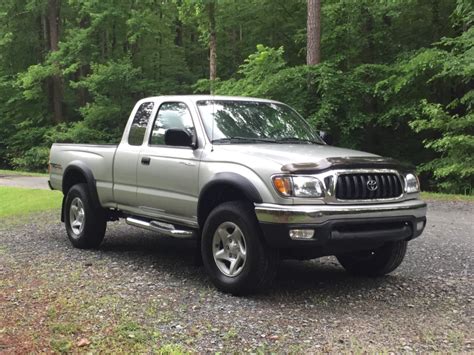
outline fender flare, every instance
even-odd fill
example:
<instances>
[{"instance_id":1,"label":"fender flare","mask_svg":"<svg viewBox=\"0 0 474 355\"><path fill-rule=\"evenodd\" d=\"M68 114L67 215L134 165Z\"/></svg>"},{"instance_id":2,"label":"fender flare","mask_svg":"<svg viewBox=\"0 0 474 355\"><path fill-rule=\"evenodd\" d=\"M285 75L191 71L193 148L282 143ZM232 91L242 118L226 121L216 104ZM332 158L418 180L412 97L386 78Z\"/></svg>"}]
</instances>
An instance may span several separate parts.
<instances>
[{"instance_id":1,"label":"fender flare","mask_svg":"<svg viewBox=\"0 0 474 355\"><path fill-rule=\"evenodd\" d=\"M217 173L202 189L199 195L199 202L202 196L206 194L208 190L217 185L222 184L226 184L231 186L242 191L247 199L253 202L258 203L262 203L262 199L258 191L253 184L246 178L239 174L231 172L224 172L220 173Z\"/></svg>"},{"instance_id":2,"label":"fender flare","mask_svg":"<svg viewBox=\"0 0 474 355\"><path fill-rule=\"evenodd\" d=\"M72 161L66 168L63 173L62 187L62 191L64 196L62 206L62 221L64 217L65 200L69 189L72 185L70 187L66 178L69 174L79 174L85 178L90 200L91 203L94 208L101 208L98 196L96 185L96 181L93 174L91 170L84 162L80 161Z\"/></svg>"},{"instance_id":3,"label":"fender flare","mask_svg":"<svg viewBox=\"0 0 474 355\"><path fill-rule=\"evenodd\" d=\"M200 221L203 211L207 208L203 205L205 201L204 195L205 197L210 190L220 185L225 185L230 186L242 192L244 197L248 200L255 203L262 203L262 199L260 194L254 185L250 180L243 176L239 174L231 172L224 172L220 173L217 173L211 180L207 182L201 190L199 195L197 208L198 216L198 221Z\"/></svg>"}]
</instances>

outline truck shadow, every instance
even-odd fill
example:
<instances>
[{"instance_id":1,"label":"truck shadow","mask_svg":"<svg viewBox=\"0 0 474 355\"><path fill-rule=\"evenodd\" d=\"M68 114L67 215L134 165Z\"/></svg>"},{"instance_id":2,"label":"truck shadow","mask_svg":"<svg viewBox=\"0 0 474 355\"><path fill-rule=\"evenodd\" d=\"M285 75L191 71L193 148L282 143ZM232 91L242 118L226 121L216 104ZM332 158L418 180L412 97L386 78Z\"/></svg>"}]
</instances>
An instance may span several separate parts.
<instances>
[{"instance_id":1,"label":"truck shadow","mask_svg":"<svg viewBox=\"0 0 474 355\"><path fill-rule=\"evenodd\" d=\"M122 261L132 265L135 259L138 268L155 268L158 278L163 272L170 276L173 282L179 283L181 279L186 279L188 286L212 288L213 287L208 278L203 267L196 264L197 247L195 240L178 240L139 230L126 227L114 230L106 239L99 251L117 262ZM387 285L393 286L406 281L403 276L389 276L378 278L355 277L345 272L333 257L326 257L309 261L284 260L280 263L274 286L266 293L296 296L308 292L331 295L357 294L366 293ZM256 297L265 297L265 293Z\"/></svg>"}]
</instances>

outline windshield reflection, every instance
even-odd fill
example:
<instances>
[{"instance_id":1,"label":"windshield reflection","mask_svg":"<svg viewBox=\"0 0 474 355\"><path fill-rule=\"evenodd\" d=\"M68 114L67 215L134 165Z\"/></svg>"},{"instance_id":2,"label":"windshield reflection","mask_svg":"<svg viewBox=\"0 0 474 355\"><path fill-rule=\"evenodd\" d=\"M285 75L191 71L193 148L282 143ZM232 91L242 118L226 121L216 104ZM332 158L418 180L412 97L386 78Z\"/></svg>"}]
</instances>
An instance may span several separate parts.
<instances>
[{"instance_id":1,"label":"windshield reflection","mask_svg":"<svg viewBox=\"0 0 474 355\"><path fill-rule=\"evenodd\" d=\"M310 143L323 144L320 138L314 133L309 125L292 109L285 105L271 102L251 101L229 100L203 100L197 102L198 107L209 139L215 143L243 143L254 142L293 143Z\"/></svg>"}]
</instances>

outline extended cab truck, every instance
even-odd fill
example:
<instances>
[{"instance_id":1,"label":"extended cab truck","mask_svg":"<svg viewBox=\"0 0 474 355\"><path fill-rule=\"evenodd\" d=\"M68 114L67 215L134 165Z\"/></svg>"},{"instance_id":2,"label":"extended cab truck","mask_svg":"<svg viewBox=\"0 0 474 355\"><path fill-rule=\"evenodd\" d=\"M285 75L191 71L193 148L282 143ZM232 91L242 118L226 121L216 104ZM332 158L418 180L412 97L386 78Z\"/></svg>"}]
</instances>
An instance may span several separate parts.
<instances>
[{"instance_id":1,"label":"extended cab truck","mask_svg":"<svg viewBox=\"0 0 474 355\"><path fill-rule=\"evenodd\" d=\"M425 226L426 204L419 199L419 183L413 169L394 160L363 152L327 145L293 109L276 101L239 97L207 96L160 96L140 100L132 111L119 145L53 144L50 157L50 187L64 192L62 216L70 242L77 248L97 248L102 242L108 221L124 218L128 224L178 238L195 238L199 244L203 263L214 284L223 291L238 294L252 292L265 287L272 280L279 258L314 258L327 255L335 255L343 267L351 273L377 276L387 274L399 266L405 255L408 242L421 234Z\"/></svg>"}]
</instances>

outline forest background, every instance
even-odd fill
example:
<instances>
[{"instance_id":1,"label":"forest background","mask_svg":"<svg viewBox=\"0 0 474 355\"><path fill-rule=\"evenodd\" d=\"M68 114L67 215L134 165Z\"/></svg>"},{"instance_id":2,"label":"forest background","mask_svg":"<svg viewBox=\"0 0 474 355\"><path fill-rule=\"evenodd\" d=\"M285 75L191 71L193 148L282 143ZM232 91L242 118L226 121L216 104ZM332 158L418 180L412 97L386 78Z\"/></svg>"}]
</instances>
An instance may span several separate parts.
<instances>
[{"instance_id":1,"label":"forest background","mask_svg":"<svg viewBox=\"0 0 474 355\"><path fill-rule=\"evenodd\" d=\"M117 143L136 99L147 96L177 94L208 93L263 97L283 101L298 110L316 130L330 131L338 145L363 150L417 164L424 190L471 194L474 180L474 2L469 0L126 0L1 0L0 5L0 167L43 172L47 167L50 146L54 142Z\"/></svg>"}]
</instances>

